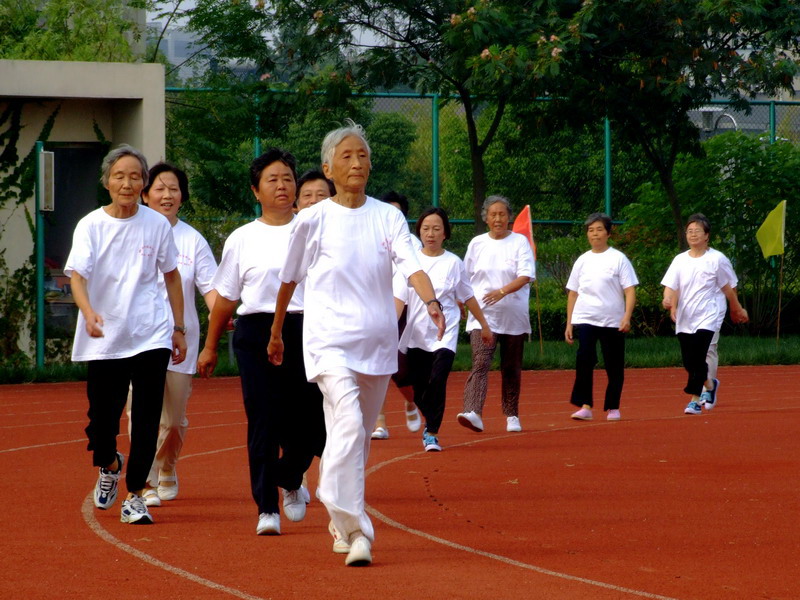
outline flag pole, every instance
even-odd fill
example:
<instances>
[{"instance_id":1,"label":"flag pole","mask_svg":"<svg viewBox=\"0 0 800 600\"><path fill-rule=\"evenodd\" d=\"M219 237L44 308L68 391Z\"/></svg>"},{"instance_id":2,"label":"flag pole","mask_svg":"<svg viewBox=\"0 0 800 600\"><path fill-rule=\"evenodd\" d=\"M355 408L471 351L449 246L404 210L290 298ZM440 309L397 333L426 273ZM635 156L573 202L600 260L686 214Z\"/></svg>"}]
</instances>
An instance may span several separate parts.
<instances>
[{"instance_id":1,"label":"flag pole","mask_svg":"<svg viewBox=\"0 0 800 600\"><path fill-rule=\"evenodd\" d=\"M776 345L779 345L780 337L780 323L782 303L782 284L783 278L784 260L785 252L781 254L781 260L779 274L779 287L777 322L776 341Z\"/></svg>"}]
</instances>

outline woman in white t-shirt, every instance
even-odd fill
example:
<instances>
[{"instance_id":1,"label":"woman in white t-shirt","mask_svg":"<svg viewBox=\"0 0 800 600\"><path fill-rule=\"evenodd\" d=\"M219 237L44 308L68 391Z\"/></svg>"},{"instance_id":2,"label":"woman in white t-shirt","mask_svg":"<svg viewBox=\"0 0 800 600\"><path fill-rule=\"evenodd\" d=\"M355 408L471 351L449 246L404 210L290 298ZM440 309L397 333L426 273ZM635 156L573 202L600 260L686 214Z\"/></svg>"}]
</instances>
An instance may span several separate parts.
<instances>
[{"instance_id":1,"label":"woman in white t-shirt","mask_svg":"<svg viewBox=\"0 0 800 600\"><path fill-rule=\"evenodd\" d=\"M181 364L168 366L156 454L143 496L148 506L160 506L162 500L172 500L176 498L179 490L175 467L184 442L189 423L186 414L187 403L192 391L192 378L196 370L200 333L198 316L195 301L195 288L201 293L210 312L216 295L211 283L218 266L208 243L197 230L178 218L178 212L189 197L188 179L184 171L166 163L159 163L150 168L148 184L143 189L142 199L144 204L165 216L171 225L173 236L178 252L178 267L181 277L184 305L185 336L187 343L187 358ZM166 289L163 278L159 282L159 287L166 299Z\"/></svg>"},{"instance_id":2,"label":"woman in white t-shirt","mask_svg":"<svg viewBox=\"0 0 800 600\"><path fill-rule=\"evenodd\" d=\"M513 214L509 201L501 196L489 196L483 204L482 217L489 227L489 231L472 239L466 253L464 262L474 293L496 340L489 345L482 343L479 324L474 315L469 315L466 327L472 347L472 370L466 382L464 394L464 411L456 416L460 424L478 433L484 430L482 414L488 388L488 374L496 349L500 346L502 385L502 409L506 419L506 430L510 432L522 431L519 416L519 400L524 342L531 331L529 315L529 284L535 277L535 264L532 250L526 237L509 230Z\"/></svg>"},{"instance_id":3,"label":"woman in white t-shirt","mask_svg":"<svg viewBox=\"0 0 800 600\"><path fill-rule=\"evenodd\" d=\"M198 371L202 377L209 377L216 365L219 340L235 309L237 313L233 344L240 375L244 405L248 423L247 437L251 492L258 509L257 535L280 535L279 487L283 494L283 513L290 521L300 521L305 517L307 492L302 486L303 475L326 441L320 389L306 380L303 353L304 294L301 286L289 305L286 320L286 359L280 367L270 363L266 352L280 284L278 275L286 257L290 233L295 219L293 208L296 195L295 160L291 154L278 148L270 148L250 164L251 189L262 210L260 217L234 231L226 241L213 285L218 295L211 312L206 340L198 360Z\"/></svg>"},{"instance_id":4,"label":"woman in white t-shirt","mask_svg":"<svg viewBox=\"0 0 800 600\"><path fill-rule=\"evenodd\" d=\"M689 217L686 228L686 237L689 249L674 258L661 283L664 287L663 306L670 311L670 315L676 326L676 333L679 339L684 367L689 376L684 391L692 397L683 413L691 415L701 414L705 403L702 396L704 390L716 390L716 382L708 379L707 353L714 334L720 330L725 311L720 310L722 295L730 306L731 318L734 323L744 323L748 321L747 311L740 304L736 290L738 280L727 257L718 251L709 247L710 223L703 214L697 213Z\"/></svg>"},{"instance_id":5,"label":"woman in white t-shirt","mask_svg":"<svg viewBox=\"0 0 800 600\"><path fill-rule=\"evenodd\" d=\"M406 326L399 342L400 351L406 354L408 371L414 393L414 401L424 417L423 444L425 451L441 451L438 435L444 413L446 400L446 386L455 355L460 317L459 303L465 305L480 323L482 343L493 344L493 336L474 294L461 259L443 248L444 241L450 238L451 230L446 211L436 207L424 211L417 220L416 232L423 245L418 254L420 264L431 280L436 296L441 304L447 325L444 335L438 340L436 326L432 323L419 296L409 292L408 283L401 275L395 275L393 282L398 315L408 305Z\"/></svg>"},{"instance_id":6,"label":"woman in white t-shirt","mask_svg":"<svg viewBox=\"0 0 800 600\"><path fill-rule=\"evenodd\" d=\"M365 190L371 166L369 147L361 127L350 121L347 126L329 132L323 141L321 155L324 175L335 182L336 195L298 213L284 265L280 274L281 283L269 347L270 360L279 365L284 359L283 318L299 283L305 282L306 313L303 334L307 378L317 383L322 393L328 439L321 459L319 495L331 518L330 530L334 537L334 552L347 552L346 565L370 565L374 530L364 502L365 468L374 424L383 402L391 374L397 370L397 320L392 292L392 263L426 302L428 314L436 322L439 336L443 335L445 322L429 278L420 268L405 219L397 209L366 195Z\"/></svg>"},{"instance_id":7,"label":"woman in white t-shirt","mask_svg":"<svg viewBox=\"0 0 800 600\"><path fill-rule=\"evenodd\" d=\"M604 407L609 421L620 420L620 400L624 382L625 334L629 332L635 301L635 286L639 283L631 263L624 254L608 244L612 223L611 218L602 213L593 213L585 220L586 232L591 250L581 255L574 264L567 285L568 294L565 339L571 345L577 336L576 375L570 402L581 408L570 416L577 420L591 420L593 403L593 371L598 361L597 344L599 340L608 379Z\"/></svg>"},{"instance_id":8,"label":"woman in white t-shirt","mask_svg":"<svg viewBox=\"0 0 800 600\"><path fill-rule=\"evenodd\" d=\"M88 362L87 388L89 424L86 430L94 465L100 467L94 494L95 506L106 510L115 502L124 458L118 451L116 441L121 416L131 387L133 416L126 484L129 493L122 505L121 522L135 524L153 523L142 495L156 450L167 366L171 357L174 365L185 360L186 348L181 281L171 227L166 218L139 202L140 195L148 180L147 164L143 154L129 146L123 145L109 152L102 162L102 183L109 192L111 203L92 212L79 221L74 233L72 248L64 269L70 279L74 300L80 310L71 360ZM159 289L162 272L168 301Z\"/></svg>"}]
</instances>

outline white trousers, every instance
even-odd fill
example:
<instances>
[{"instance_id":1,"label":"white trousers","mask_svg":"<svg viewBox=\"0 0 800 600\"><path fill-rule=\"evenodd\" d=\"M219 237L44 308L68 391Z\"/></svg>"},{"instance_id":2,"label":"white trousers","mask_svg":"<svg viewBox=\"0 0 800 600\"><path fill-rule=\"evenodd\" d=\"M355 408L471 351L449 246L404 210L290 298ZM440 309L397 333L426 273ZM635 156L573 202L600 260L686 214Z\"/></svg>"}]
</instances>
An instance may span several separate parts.
<instances>
[{"instance_id":1,"label":"white trousers","mask_svg":"<svg viewBox=\"0 0 800 600\"><path fill-rule=\"evenodd\" d=\"M716 331L711 341L707 354L706 360L708 367L707 381L716 378L718 369L718 354L717 350L719 338L719 331Z\"/></svg>"},{"instance_id":2,"label":"white trousers","mask_svg":"<svg viewBox=\"0 0 800 600\"><path fill-rule=\"evenodd\" d=\"M370 540L374 541L374 529L365 509L365 470L368 458L372 431L387 391L390 375L375 376L358 373L344 367L326 370L314 379L323 394L323 405L327 434L326 444L320 463L319 497L327 509L333 524L347 541L353 532L359 530Z\"/></svg>"},{"instance_id":3,"label":"white trousers","mask_svg":"<svg viewBox=\"0 0 800 600\"><path fill-rule=\"evenodd\" d=\"M167 370L165 387L156 453L147 481L148 487L157 488L159 481L160 472L174 472L179 455L184 443L189 423L186 413L188 400L192 392L192 375ZM131 412L130 391L127 406L129 434L131 426L130 416Z\"/></svg>"}]
</instances>

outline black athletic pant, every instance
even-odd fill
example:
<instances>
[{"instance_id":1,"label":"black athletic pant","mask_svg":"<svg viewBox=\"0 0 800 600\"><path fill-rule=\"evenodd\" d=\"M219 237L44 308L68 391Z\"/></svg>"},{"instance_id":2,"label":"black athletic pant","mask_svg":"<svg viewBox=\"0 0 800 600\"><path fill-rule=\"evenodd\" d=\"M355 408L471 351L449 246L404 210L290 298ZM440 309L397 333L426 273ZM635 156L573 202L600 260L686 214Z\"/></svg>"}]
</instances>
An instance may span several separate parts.
<instances>
[{"instance_id":1,"label":"black athletic pant","mask_svg":"<svg viewBox=\"0 0 800 600\"><path fill-rule=\"evenodd\" d=\"M678 333L684 367L688 374L688 379L684 391L688 394L700 396L703 390L703 386L707 379L708 373L708 366L706 360L707 354L714 332L709 330L699 329L694 333Z\"/></svg>"},{"instance_id":2,"label":"black athletic pant","mask_svg":"<svg viewBox=\"0 0 800 600\"><path fill-rule=\"evenodd\" d=\"M155 455L163 400L166 372L171 353L170 349L163 348L146 351L128 358L88 361L87 394L89 401L89 423L85 430L89 441L87 449L93 452L93 465L106 468L115 461L117 449L116 438L119 433L120 418L127 402L128 392L131 387L132 417L130 447L126 473L126 487L129 492L143 490Z\"/></svg>"},{"instance_id":3,"label":"black athletic pant","mask_svg":"<svg viewBox=\"0 0 800 600\"><path fill-rule=\"evenodd\" d=\"M321 454L325 441L325 427L321 393L317 384L307 382L304 365L302 338L303 314L286 314L282 335L284 346L283 364L276 366L268 361L267 348L274 316L270 313L259 313L237 317L233 345L239 369L245 410L248 422L247 435L251 490L260 513L279 513L278 487L293 491L300 487L303 475L310 465L315 454Z\"/></svg>"},{"instance_id":4,"label":"black athletic pant","mask_svg":"<svg viewBox=\"0 0 800 600\"><path fill-rule=\"evenodd\" d=\"M625 334L616 328L595 326L590 324L579 324L573 326L574 337L578 339L578 347L576 355L576 375L570 402L579 407L583 405L593 406L593 377L594 369L598 362L597 345L599 340L608 381L605 394L604 411L619 409L624 380L625 344Z\"/></svg>"},{"instance_id":5,"label":"black athletic pant","mask_svg":"<svg viewBox=\"0 0 800 600\"><path fill-rule=\"evenodd\" d=\"M433 352L429 352L416 348L409 348L407 353L408 371L411 377L414 393L414 401L425 419L427 431L432 434L438 433L444 414L446 399L446 385L452 366L455 354L450 349L440 349Z\"/></svg>"}]
</instances>

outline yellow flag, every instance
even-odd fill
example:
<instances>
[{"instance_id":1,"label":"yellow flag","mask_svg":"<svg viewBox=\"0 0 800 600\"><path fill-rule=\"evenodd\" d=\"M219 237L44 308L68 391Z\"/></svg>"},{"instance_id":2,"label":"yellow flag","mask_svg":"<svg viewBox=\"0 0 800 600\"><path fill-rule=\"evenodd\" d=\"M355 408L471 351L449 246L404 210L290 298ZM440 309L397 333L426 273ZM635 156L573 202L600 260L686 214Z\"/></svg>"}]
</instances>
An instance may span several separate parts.
<instances>
[{"instance_id":1,"label":"yellow flag","mask_svg":"<svg viewBox=\"0 0 800 600\"><path fill-rule=\"evenodd\" d=\"M778 204L776 208L772 210L756 233L756 237L765 258L775 255L780 255L784 253L785 218L786 214L786 201L784 200Z\"/></svg>"}]
</instances>

